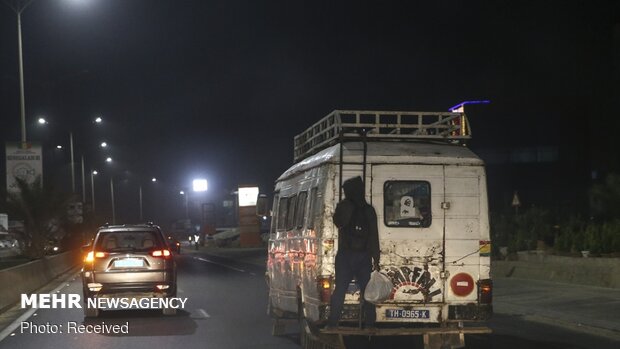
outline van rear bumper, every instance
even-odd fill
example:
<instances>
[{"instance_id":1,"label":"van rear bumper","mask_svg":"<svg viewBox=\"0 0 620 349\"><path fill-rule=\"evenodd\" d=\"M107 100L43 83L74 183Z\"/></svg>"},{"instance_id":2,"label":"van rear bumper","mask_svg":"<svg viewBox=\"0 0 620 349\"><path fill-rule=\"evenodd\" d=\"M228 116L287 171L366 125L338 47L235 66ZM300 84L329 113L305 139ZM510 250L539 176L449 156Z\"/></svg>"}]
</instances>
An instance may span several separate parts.
<instances>
[{"instance_id":1,"label":"van rear bumper","mask_svg":"<svg viewBox=\"0 0 620 349\"><path fill-rule=\"evenodd\" d=\"M326 334L353 335L383 336L418 335L452 334L489 334L493 332L489 327L419 327L414 328L406 327L383 328L379 327L368 328L348 327L341 326L336 328L322 329L319 332Z\"/></svg>"},{"instance_id":2,"label":"van rear bumper","mask_svg":"<svg viewBox=\"0 0 620 349\"><path fill-rule=\"evenodd\" d=\"M445 309L443 304L422 306L418 305L416 306L406 305L409 309L422 309L431 311L429 319L385 319L385 310L405 305L383 304L376 306L377 318L377 323L399 323L403 324L408 323L426 323L430 324L435 323L458 321L482 321L489 320L492 316L493 312L493 308L492 304L480 304L470 303L472 304L448 305L448 315L447 319L443 320L441 314ZM340 322L356 322L359 320L360 308L359 304L344 304L343 311ZM319 310L321 320L326 320L328 315L329 310L327 306L322 306Z\"/></svg>"}]
</instances>

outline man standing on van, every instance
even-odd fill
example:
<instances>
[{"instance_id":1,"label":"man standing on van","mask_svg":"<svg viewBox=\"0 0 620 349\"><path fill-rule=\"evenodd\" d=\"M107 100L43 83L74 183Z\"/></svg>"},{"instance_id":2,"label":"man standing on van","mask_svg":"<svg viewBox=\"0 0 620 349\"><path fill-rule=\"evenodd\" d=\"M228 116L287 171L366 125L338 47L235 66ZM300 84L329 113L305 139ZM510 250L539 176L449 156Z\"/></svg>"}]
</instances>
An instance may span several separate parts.
<instances>
[{"instance_id":1,"label":"man standing on van","mask_svg":"<svg viewBox=\"0 0 620 349\"><path fill-rule=\"evenodd\" d=\"M379 261L380 255L376 212L372 206L366 202L364 194L365 188L361 177L357 176L344 182L343 187L345 199L338 203L333 217L334 223L338 228L338 250L335 262L336 283L334 292L331 297L330 310L327 327L336 327L340 318L348 285L355 278L360 288L362 302L365 289L369 281L373 266L377 271L379 267ZM374 326L376 318L376 311L373 304L364 302L365 327Z\"/></svg>"}]
</instances>

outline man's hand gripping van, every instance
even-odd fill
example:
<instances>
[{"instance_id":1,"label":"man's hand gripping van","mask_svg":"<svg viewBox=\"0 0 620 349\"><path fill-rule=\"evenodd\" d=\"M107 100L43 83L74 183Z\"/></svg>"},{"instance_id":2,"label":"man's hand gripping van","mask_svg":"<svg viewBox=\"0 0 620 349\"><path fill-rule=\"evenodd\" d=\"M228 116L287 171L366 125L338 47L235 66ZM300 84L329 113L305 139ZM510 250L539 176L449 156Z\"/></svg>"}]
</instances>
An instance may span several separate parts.
<instances>
[{"instance_id":1,"label":"man's hand gripping van","mask_svg":"<svg viewBox=\"0 0 620 349\"><path fill-rule=\"evenodd\" d=\"M287 319L300 320L303 348L315 347L317 342L336 347L342 344L342 335L423 335L426 349L458 348L464 346L464 333L490 333L490 329L478 323L491 317L492 282L490 276L490 243L486 180L483 161L464 145L470 137L469 125L465 114L453 112L404 112L342 111L336 110L294 138L295 164L278 178L275 188L266 277L269 284L268 312L274 319L274 334L281 332ZM355 176L364 178L366 200L376 209L381 252L380 271L391 279L393 288L389 299L376 305L376 328L360 327L360 292L354 281L350 284L339 326L335 329L324 329L335 278L334 262L337 251L338 231L332 220L335 207L342 198L342 181Z\"/></svg>"}]
</instances>

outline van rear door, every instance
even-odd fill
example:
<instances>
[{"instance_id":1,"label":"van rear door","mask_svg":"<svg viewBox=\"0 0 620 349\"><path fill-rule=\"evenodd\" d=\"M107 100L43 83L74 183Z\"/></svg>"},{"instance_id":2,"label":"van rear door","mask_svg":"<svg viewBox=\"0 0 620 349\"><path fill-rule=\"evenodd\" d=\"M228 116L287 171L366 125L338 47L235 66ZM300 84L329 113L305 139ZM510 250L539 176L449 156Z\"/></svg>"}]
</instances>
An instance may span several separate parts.
<instances>
[{"instance_id":1,"label":"van rear door","mask_svg":"<svg viewBox=\"0 0 620 349\"><path fill-rule=\"evenodd\" d=\"M443 208L445 196L444 165L372 165L371 202L377 212L381 250L381 268L391 279L394 285L394 289L390 298L386 303L404 304L421 303L443 303L445 294L445 286L442 278L445 266L443 255L445 247L445 213Z\"/></svg>"}]
</instances>

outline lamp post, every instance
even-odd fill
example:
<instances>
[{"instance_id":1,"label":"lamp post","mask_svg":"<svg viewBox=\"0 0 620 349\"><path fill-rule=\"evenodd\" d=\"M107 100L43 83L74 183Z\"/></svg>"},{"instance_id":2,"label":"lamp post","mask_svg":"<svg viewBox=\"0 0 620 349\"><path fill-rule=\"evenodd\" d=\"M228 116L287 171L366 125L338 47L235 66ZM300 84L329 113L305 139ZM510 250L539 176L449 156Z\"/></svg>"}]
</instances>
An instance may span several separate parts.
<instances>
[{"instance_id":1,"label":"lamp post","mask_svg":"<svg viewBox=\"0 0 620 349\"><path fill-rule=\"evenodd\" d=\"M92 211L94 216L95 210L95 199L94 180L94 176L98 174L99 173L95 170L92 170L90 175L91 179L91 197Z\"/></svg>"},{"instance_id":2,"label":"lamp post","mask_svg":"<svg viewBox=\"0 0 620 349\"><path fill-rule=\"evenodd\" d=\"M143 196L142 183L140 183L139 186L139 211L140 221L143 221ZM157 180L154 176L151 180L151 182L157 182Z\"/></svg>"},{"instance_id":3,"label":"lamp post","mask_svg":"<svg viewBox=\"0 0 620 349\"><path fill-rule=\"evenodd\" d=\"M8 1L7 4L16 14L17 18L18 46L18 60L19 72L20 94L20 107L21 141L24 145L27 141L26 133L25 110L24 78L23 69L22 29L21 26L21 13L35 0L30 0L22 1L18 0L10 3Z\"/></svg>"},{"instance_id":4,"label":"lamp post","mask_svg":"<svg viewBox=\"0 0 620 349\"><path fill-rule=\"evenodd\" d=\"M73 136L73 132L70 132L69 137L70 135L70 153L71 173L71 177L72 193L75 194L75 170L74 155Z\"/></svg>"},{"instance_id":5,"label":"lamp post","mask_svg":"<svg viewBox=\"0 0 620 349\"><path fill-rule=\"evenodd\" d=\"M113 175L111 175L110 180L110 189L111 197L112 215L112 224L116 224L115 206L114 193L114 188Z\"/></svg>"},{"instance_id":6,"label":"lamp post","mask_svg":"<svg viewBox=\"0 0 620 349\"><path fill-rule=\"evenodd\" d=\"M189 219L189 209L188 204L189 206L188 197L189 193L184 192L186 191L181 190L179 193L180 195L184 196L185 200L185 216L186 220Z\"/></svg>"},{"instance_id":7,"label":"lamp post","mask_svg":"<svg viewBox=\"0 0 620 349\"><path fill-rule=\"evenodd\" d=\"M142 222L143 220L143 199L142 184L140 184L139 187L139 221Z\"/></svg>"}]
</instances>

